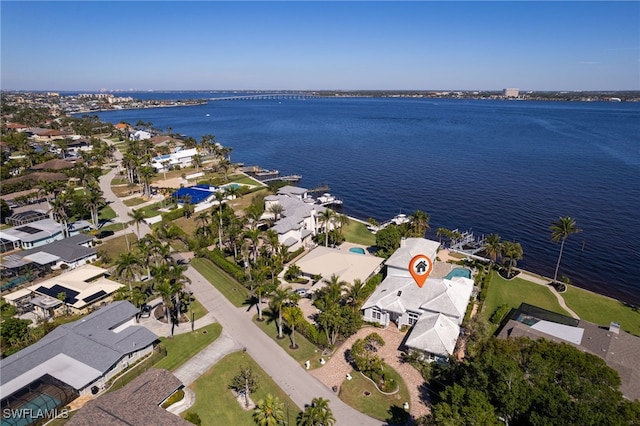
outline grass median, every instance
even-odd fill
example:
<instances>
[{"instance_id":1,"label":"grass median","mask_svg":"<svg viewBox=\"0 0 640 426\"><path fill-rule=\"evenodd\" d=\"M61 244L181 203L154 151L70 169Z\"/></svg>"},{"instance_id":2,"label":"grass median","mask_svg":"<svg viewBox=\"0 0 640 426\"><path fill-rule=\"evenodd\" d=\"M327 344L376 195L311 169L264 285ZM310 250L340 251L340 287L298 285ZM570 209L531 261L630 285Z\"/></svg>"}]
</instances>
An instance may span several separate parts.
<instances>
[{"instance_id":1,"label":"grass median","mask_svg":"<svg viewBox=\"0 0 640 426\"><path fill-rule=\"evenodd\" d=\"M249 290L235 280L223 271L208 259L195 258L189 263L201 274L233 304L237 307L245 306L250 296Z\"/></svg>"},{"instance_id":2,"label":"grass median","mask_svg":"<svg viewBox=\"0 0 640 426\"><path fill-rule=\"evenodd\" d=\"M155 364L155 367L165 369L172 371L176 369L218 338L222 330L221 324L213 323L192 332L176 335L171 338L160 338L160 346L164 347L168 355ZM180 326L190 327L190 324L184 324Z\"/></svg>"}]
</instances>

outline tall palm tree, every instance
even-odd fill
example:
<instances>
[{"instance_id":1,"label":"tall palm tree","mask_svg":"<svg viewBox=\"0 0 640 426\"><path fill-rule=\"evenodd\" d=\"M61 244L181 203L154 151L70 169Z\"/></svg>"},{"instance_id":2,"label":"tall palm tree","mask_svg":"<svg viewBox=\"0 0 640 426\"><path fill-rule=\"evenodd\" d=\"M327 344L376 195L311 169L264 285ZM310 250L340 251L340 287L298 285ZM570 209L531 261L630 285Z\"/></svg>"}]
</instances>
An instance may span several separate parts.
<instances>
[{"instance_id":1,"label":"tall palm tree","mask_svg":"<svg viewBox=\"0 0 640 426\"><path fill-rule=\"evenodd\" d=\"M503 252L503 248L499 234L489 234L485 239L483 248L486 254L490 260L489 270L490 272L497 259L501 257Z\"/></svg>"},{"instance_id":2,"label":"tall palm tree","mask_svg":"<svg viewBox=\"0 0 640 426\"><path fill-rule=\"evenodd\" d=\"M196 217L195 222L200 224L201 225L197 227L198 232L202 232L202 233L205 238L208 237L209 229L208 224L209 226L209 215L210 214L205 211L203 211Z\"/></svg>"},{"instance_id":3,"label":"tall palm tree","mask_svg":"<svg viewBox=\"0 0 640 426\"><path fill-rule=\"evenodd\" d=\"M347 290L347 300L349 305L353 307L354 311L358 308L363 301L364 294L365 290L365 283L359 279L355 279L352 286Z\"/></svg>"},{"instance_id":4,"label":"tall palm tree","mask_svg":"<svg viewBox=\"0 0 640 426\"><path fill-rule=\"evenodd\" d=\"M129 252L120 253L116 262L116 266L115 275L118 279L123 280L128 283L130 292L131 295L133 293L132 284L133 280L139 275L142 270L142 261L135 253L128 251Z\"/></svg>"},{"instance_id":5,"label":"tall palm tree","mask_svg":"<svg viewBox=\"0 0 640 426\"><path fill-rule=\"evenodd\" d=\"M140 209L132 209L132 212L128 212L128 215L133 219L136 226L137 236L139 240L141 238L140 231L140 223L145 223L145 216L144 212Z\"/></svg>"},{"instance_id":6,"label":"tall palm tree","mask_svg":"<svg viewBox=\"0 0 640 426\"><path fill-rule=\"evenodd\" d=\"M84 207L90 211L92 223L95 230L98 228L99 220L99 209L104 205L106 201L102 196L102 192L97 185L90 185L87 192L85 190L84 203Z\"/></svg>"},{"instance_id":7,"label":"tall palm tree","mask_svg":"<svg viewBox=\"0 0 640 426\"><path fill-rule=\"evenodd\" d=\"M325 246L328 247L329 226L333 221L336 215L334 211L330 209L325 209L318 214L319 223L323 224L323 228L325 235Z\"/></svg>"},{"instance_id":8,"label":"tall palm tree","mask_svg":"<svg viewBox=\"0 0 640 426\"><path fill-rule=\"evenodd\" d=\"M507 276L511 278L511 273L512 267L516 265L518 260L522 259L523 255L522 247L520 243L508 241L503 242L504 255L504 259L508 259L508 267Z\"/></svg>"},{"instance_id":9,"label":"tall palm tree","mask_svg":"<svg viewBox=\"0 0 640 426\"><path fill-rule=\"evenodd\" d=\"M222 213L223 204L223 200L226 198L226 194L224 190L220 189L214 194L215 198L218 203L219 210L218 213L219 220L218 235L218 243L220 251L223 251L222 242L223 216Z\"/></svg>"},{"instance_id":10,"label":"tall palm tree","mask_svg":"<svg viewBox=\"0 0 640 426\"><path fill-rule=\"evenodd\" d=\"M288 302L291 291L291 287L287 287L285 288L277 288L272 294L270 300L270 306L273 311L278 315L277 323L278 329L278 338L281 339L283 338L283 323L282 314L283 308L286 304Z\"/></svg>"},{"instance_id":11,"label":"tall palm tree","mask_svg":"<svg viewBox=\"0 0 640 426\"><path fill-rule=\"evenodd\" d=\"M333 426L336 421L329 406L329 400L318 397L313 399L311 403L305 407L305 410L299 413L297 420L297 426Z\"/></svg>"},{"instance_id":12,"label":"tall palm tree","mask_svg":"<svg viewBox=\"0 0 640 426\"><path fill-rule=\"evenodd\" d=\"M265 399L259 400L253 414L253 419L258 426L275 426L285 424L284 407L284 403L280 402L279 398L269 393Z\"/></svg>"},{"instance_id":13,"label":"tall palm tree","mask_svg":"<svg viewBox=\"0 0 640 426\"><path fill-rule=\"evenodd\" d=\"M63 192L50 202L51 208L51 212L54 218L58 220L63 228L63 238L67 238L69 233L68 224L68 217L67 208L70 202L70 198L67 192Z\"/></svg>"},{"instance_id":14,"label":"tall palm tree","mask_svg":"<svg viewBox=\"0 0 640 426\"><path fill-rule=\"evenodd\" d=\"M429 222L430 216L424 212L420 210L416 210L412 216L410 228L412 236L422 238L424 237L426 231L430 229Z\"/></svg>"},{"instance_id":15,"label":"tall palm tree","mask_svg":"<svg viewBox=\"0 0 640 426\"><path fill-rule=\"evenodd\" d=\"M555 269L553 283L557 283L557 276L563 252L565 242L569 235L577 233L582 231L577 226L575 219L568 217L561 217L550 226L551 234L551 240L556 243L560 240L561 244L557 264Z\"/></svg>"},{"instance_id":16,"label":"tall palm tree","mask_svg":"<svg viewBox=\"0 0 640 426\"><path fill-rule=\"evenodd\" d=\"M295 341L295 330L296 326L300 325L303 320L304 322L304 315L300 307L291 305L289 306L285 306L283 309L282 315L285 322L291 329L291 338L292 342L291 349L297 349L298 347Z\"/></svg>"}]
</instances>

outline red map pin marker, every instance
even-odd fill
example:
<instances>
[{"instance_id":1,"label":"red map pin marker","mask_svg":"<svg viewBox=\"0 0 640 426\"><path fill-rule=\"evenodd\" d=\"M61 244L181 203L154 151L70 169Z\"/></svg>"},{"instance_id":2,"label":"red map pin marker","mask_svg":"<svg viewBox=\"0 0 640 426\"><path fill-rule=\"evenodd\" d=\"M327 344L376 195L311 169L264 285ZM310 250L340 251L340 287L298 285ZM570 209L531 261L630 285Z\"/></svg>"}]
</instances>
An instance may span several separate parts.
<instances>
[{"instance_id":1,"label":"red map pin marker","mask_svg":"<svg viewBox=\"0 0 640 426\"><path fill-rule=\"evenodd\" d=\"M426 280L433 269L433 264L431 260L428 256L422 254L418 254L412 258L409 264L409 271L419 287L422 288Z\"/></svg>"}]
</instances>

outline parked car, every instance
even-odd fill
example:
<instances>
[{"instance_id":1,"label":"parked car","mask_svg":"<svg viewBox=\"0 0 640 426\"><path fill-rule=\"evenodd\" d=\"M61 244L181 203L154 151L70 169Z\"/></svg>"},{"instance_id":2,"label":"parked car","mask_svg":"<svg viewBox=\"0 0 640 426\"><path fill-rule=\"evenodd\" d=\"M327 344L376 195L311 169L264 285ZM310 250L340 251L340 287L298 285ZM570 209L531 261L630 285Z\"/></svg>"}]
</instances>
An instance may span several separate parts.
<instances>
[{"instance_id":1,"label":"parked car","mask_svg":"<svg viewBox=\"0 0 640 426\"><path fill-rule=\"evenodd\" d=\"M298 294L298 295L302 297L306 297L307 293L307 289L303 288L299 288L293 291L293 292Z\"/></svg>"},{"instance_id":2,"label":"parked car","mask_svg":"<svg viewBox=\"0 0 640 426\"><path fill-rule=\"evenodd\" d=\"M142 318L146 318L150 317L152 309L153 308L149 305L145 305L147 304L143 305L141 309L140 316Z\"/></svg>"},{"instance_id":3,"label":"parked car","mask_svg":"<svg viewBox=\"0 0 640 426\"><path fill-rule=\"evenodd\" d=\"M96 238L101 239L114 235L114 231L108 230L107 230L99 232L96 236Z\"/></svg>"}]
</instances>

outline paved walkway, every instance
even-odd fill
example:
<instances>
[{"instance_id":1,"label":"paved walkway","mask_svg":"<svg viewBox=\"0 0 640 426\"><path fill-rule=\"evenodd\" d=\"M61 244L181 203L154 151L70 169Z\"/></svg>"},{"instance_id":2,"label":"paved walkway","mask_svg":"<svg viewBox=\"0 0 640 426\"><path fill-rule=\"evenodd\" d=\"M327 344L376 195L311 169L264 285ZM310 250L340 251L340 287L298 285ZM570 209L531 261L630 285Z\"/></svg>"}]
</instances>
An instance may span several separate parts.
<instances>
[{"instance_id":1,"label":"paved walkway","mask_svg":"<svg viewBox=\"0 0 640 426\"><path fill-rule=\"evenodd\" d=\"M245 349L249 354L299 407L303 407L316 397L321 397L329 400L332 411L338 425L352 426L365 425L382 425L383 422L369 417L348 406L320 381L308 373L297 361L292 358L278 345L252 322L253 311L249 311L245 308L236 308L212 285L190 265L185 275L192 280L191 289L198 300L209 312L213 313L223 327L223 330Z\"/></svg>"},{"instance_id":2,"label":"paved walkway","mask_svg":"<svg viewBox=\"0 0 640 426\"><path fill-rule=\"evenodd\" d=\"M361 329L354 335L349 337L322 367L308 371L330 388L334 386L339 388L346 378L347 374L352 373L353 367L345 360L345 353L357 339L361 339L374 332L379 334L386 344L378 350L380 357L403 377L410 395L409 412L415 418L421 417L430 413L429 407L423 402L422 397L425 382L420 373L409 364L401 362L399 347L406 334L399 331L393 325L386 329L367 327ZM400 406L406 401L399 401Z\"/></svg>"},{"instance_id":3,"label":"paved walkway","mask_svg":"<svg viewBox=\"0 0 640 426\"><path fill-rule=\"evenodd\" d=\"M545 286L557 299L561 307L571 315L574 319L580 319L580 317L572 310L567 306L565 301L561 294L557 290L548 284L552 281L551 279L538 276L523 270L520 270L521 273L518 276L523 279L537 284Z\"/></svg>"}]
</instances>

